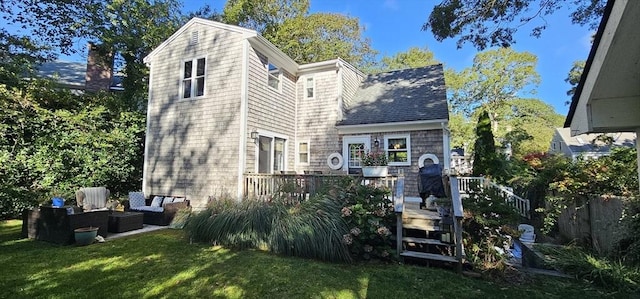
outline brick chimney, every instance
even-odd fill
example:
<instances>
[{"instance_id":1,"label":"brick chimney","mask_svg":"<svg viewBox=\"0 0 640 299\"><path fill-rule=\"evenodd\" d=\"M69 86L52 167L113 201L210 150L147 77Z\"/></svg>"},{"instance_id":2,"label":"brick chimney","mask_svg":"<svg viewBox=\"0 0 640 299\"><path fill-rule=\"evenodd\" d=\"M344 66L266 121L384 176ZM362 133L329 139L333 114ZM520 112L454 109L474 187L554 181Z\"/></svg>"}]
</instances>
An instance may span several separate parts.
<instances>
[{"instance_id":1,"label":"brick chimney","mask_svg":"<svg viewBox=\"0 0 640 299\"><path fill-rule=\"evenodd\" d=\"M89 92L96 92L102 90L108 91L110 86L111 86L113 74L113 54L101 47L92 43L88 43L88 52L87 65L85 79L85 90Z\"/></svg>"}]
</instances>

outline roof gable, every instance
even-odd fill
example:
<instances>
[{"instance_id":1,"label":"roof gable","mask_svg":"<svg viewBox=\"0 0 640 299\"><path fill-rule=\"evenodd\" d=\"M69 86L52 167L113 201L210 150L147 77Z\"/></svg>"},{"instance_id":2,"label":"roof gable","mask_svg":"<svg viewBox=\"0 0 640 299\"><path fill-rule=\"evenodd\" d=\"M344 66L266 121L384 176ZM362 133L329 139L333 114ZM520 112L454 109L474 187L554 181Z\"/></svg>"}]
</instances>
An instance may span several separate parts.
<instances>
[{"instance_id":1,"label":"roof gable","mask_svg":"<svg viewBox=\"0 0 640 299\"><path fill-rule=\"evenodd\" d=\"M449 120L448 108L443 68L441 64L421 68L407 69L370 75L362 82L349 106L345 108L344 119L337 125L359 125L440 120Z\"/></svg>"}]
</instances>

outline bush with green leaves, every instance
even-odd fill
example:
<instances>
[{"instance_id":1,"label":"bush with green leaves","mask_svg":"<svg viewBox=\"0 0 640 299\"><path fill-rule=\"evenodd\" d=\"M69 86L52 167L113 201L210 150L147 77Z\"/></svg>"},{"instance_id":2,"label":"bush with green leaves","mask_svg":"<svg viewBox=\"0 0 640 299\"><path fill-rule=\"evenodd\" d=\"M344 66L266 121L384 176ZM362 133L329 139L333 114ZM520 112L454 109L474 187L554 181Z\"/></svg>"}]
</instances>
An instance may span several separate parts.
<instances>
[{"instance_id":1,"label":"bush with green leaves","mask_svg":"<svg viewBox=\"0 0 640 299\"><path fill-rule=\"evenodd\" d=\"M616 255L625 263L632 265L640 266L640 197L635 196L627 199L623 202L623 212L620 221L620 227L618 239L615 247L617 252Z\"/></svg>"},{"instance_id":2,"label":"bush with green leaves","mask_svg":"<svg viewBox=\"0 0 640 299\"><path fill-rule=\"evenodd\" d=\"M512 228L517 225L520 220L520 216L517 210L506 203L504 199L492 188L479 188L470 194L469 198L464 200L464 216L463 221L464 243L466 250L467 259L476 267L484 271L500 270L504 269L504 261L506 257L497 248L504 249L509 246L509 236L517 237L517 232Z\"/></svg>"},{"instance_id":3,"label":"bush with green leaves","mask_svg":"<svg viewBox=\"0 0 640 299\"><path fill-rule=\"evenodd\" d=\"M383 187L378 187L370 185L363 185L354 180L348 185L337 192L335 198L342 206L341 211L341 215L346 222L349 230L343 237L344 242L348 245L354 259L359 260L379 259L386 260L393 258L396 254L393 246L395 238L392 227L395 223L396 218L393 208L393 204L390 199L390 189Z\"/></svg>"},{"instance_id":4,"label":"bush with green leaves","mask_svg":"<svg viewBox=\"0 0 640 299\"><path fill-rule=\"evenodd\" d=\"M46 81L34 80L23 89L0 87L0 95L4 98L0 103L0 135L0 187L0 219L18 218L22 210L50 200L54 196L61 196L71 203L75 201L75 193L80 187L93 186L107 186L115 196L139 189L141 184L144 147L145 115L142 111L132 110L124 103L126 99L117 94L105 93L74 95L68 91L56 89Z\"/></svg>"}]
</instances>

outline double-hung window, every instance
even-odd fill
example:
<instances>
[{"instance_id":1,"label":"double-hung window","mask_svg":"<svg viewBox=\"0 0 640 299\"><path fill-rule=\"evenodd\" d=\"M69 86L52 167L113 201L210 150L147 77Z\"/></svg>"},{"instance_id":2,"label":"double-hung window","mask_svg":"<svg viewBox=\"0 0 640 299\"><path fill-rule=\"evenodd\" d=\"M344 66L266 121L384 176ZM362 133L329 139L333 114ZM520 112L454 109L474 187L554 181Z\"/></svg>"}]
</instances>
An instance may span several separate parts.
<instances>
[{"instance_id":1,"label":"double-hung window","mask_svg":"<svg viewBox=\"0 0 640 299\"><path fill-rule=\"evenodd\" d=\"M204 95L205 87L206 59L207 58L199 58L191 60L184 61L183 67L182 82L182 98L185 99L202 96Z\"/></svg>"},{"instance_id":2,"label":"double-hung window","mask_svg":"<svg viewBox=\"0 0 640 299\"><path fill-rule=\"evenodd\" d=\"M313 99L315 95L315 82L313 77L307 77L305 80L305 98L309 99Z\"/></svg>"},{"instance_id":3,"label":"double-hung window","mask_svg":"<svg viewBox=\"0 0 640 299\"><path fill-rule=\"evenodd\" d=\"M268 64L267 62L268 78L268 82L267 82L269 87L279 91L281 90L282 74L281 70L275 65L270 62Z\"/></svg>"},{"instance_id":4,"label":"double-hung window","mask_svg":"<svg viewBox=\"0 0 640 299\"><path fill-rule=\"evenodd\" d=\"M309 164L310 154L309 142L307 141L302 141L298 143L297 152L298 150L298 164Z\"/></svg>"},{"instance_id":5,"label":"double-hung window","mask_svg":"<svg viewBox=\"0 0 640 299\"><path fill-rule=\"evenodd\" d=\"M406 135L395 135L385 136L385 149L389 163L389 165L404 166L411 166L411 160L410 137L407 133Z\"/></svg>"}]
</instances>

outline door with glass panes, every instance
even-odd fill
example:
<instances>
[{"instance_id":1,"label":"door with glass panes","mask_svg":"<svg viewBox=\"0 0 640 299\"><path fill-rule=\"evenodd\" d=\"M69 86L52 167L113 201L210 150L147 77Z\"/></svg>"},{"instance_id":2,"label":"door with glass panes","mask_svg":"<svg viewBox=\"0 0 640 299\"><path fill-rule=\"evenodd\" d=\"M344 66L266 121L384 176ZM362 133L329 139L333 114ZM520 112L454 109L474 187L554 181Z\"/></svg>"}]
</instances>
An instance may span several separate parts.
<instances>
[{"instance_id":1,"label":"door with glass panes","mask_svg":"<svg viewBox=\"0 0 640 299\"><path fill-rule=\"evenodd\" d=\"M257 166L257 173L278 173L285 170L285 159L286 139L276 137L264 136L259 136L258 145Z\"/></svg>"}]
</instances>

